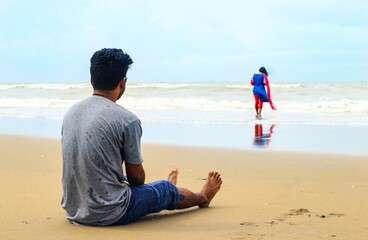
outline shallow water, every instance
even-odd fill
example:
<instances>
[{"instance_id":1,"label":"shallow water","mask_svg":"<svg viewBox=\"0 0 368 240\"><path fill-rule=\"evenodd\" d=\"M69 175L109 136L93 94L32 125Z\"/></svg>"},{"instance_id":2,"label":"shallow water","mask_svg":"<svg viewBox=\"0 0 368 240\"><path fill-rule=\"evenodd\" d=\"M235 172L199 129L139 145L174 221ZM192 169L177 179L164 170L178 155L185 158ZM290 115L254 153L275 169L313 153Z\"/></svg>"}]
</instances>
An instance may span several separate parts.
<instances>
[{"instance_id":1,"label":"shallow water","mask_svg":"<svg viewBox=\"0 0 368 240\"><path fill-rule=\"evenodd\" d=\"M255 150L264 151L284 151L307 152L355 155L361 155L368 156L368 150L366 142L366 136L368 136L368 127L364 126L338 126L305 124L270 124L260 121L252 123L226 124L204 124L170 123L142 122L143 133L142 140L143 144L147 143L152 144L162 144L203 147L215 147L235 149ZM60 139L61 125L61 120L40 119L0 118L0 134L9 134L56 138Z\"/></svg>"},{"instance_id":2,"label":"shallow water","mask_svg":"<svg viewBox=\"0 0 368 240\"><path fill-rule=\"evenodd\" d=\"M292 151L304 151L368 155L366 139L368 132L368 83L331 83L327 84L275 83L270 82L274 102L278 110L273 112L265 102L261 120L255 119L253 92L249 82L239 83L128 83L128 87L123 97L117 103L132 111L141 119L144 132L142 140L145 143L153 143L250 149ZM0 134L16 134L60 138L61 121L65 113L72 104L92 94L92 87L87 83L48 84L39 83L35 84L0 84Z\"/></svg>"}]
</instances>

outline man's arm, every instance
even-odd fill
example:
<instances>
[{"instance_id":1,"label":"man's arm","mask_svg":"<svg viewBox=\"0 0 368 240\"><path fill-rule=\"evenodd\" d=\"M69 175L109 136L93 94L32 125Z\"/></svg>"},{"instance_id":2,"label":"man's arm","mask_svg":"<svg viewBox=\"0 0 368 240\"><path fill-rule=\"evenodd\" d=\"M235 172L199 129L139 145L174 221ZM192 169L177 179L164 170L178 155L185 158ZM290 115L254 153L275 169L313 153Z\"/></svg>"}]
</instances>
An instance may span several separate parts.
<instances>
[{"instance_id":1,"label":"man's arm","mask_svg":"<svg viewBox=\"0 0 368 240\"><path fill-rule=\"evenodd\" d=\"M141 185L145 183L145 171L142 164L132 164L125 162L125 167L128 181L130 185Z\"/></svg>"}]
</instances>

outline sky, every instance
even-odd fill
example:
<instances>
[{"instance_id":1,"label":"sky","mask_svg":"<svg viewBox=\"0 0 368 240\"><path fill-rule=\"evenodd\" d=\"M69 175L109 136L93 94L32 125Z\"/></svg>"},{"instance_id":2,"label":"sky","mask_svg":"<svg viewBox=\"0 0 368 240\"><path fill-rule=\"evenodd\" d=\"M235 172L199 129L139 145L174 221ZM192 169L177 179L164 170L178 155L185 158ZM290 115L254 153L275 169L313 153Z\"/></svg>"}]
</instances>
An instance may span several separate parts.
<instances>
[{"instance_id":1,"label":"sky","mask_svg":"<svg viewBox=\"0 0 368 240\"><path fill-rule=\"evenodd\" d=\"M247 82L261 66L265 66L270 73L270 82L368 82L366 71L368 67L368 1L362 0L225 0L130 0L65 0L61 1L39 0L0 0L0 83L63 82L89 82L89 61L94 52L103 48L119 48L130 55L134 62L128 73L129 81L136 82Z\"/></svg>"}]
</instances>

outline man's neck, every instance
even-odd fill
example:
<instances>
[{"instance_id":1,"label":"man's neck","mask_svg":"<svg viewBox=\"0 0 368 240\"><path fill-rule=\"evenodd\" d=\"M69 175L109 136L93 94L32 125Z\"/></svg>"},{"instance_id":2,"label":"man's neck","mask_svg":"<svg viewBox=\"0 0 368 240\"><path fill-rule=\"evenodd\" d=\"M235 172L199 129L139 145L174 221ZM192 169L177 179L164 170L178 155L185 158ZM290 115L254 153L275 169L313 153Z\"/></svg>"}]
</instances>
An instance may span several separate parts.
<instances>
[{"instance_id":1,"label":"man's neck","mask_svg":"<svg viewBox=\"0 0 368 240\"><path fill-rule=\"evenodd\" d=\"M95 89L93 93L94 96L100 96L108 99L114 102L116 102L116 100L117 100L115 95L113 91L103 90L99 90Z\"/></svg>"}]
</instances>

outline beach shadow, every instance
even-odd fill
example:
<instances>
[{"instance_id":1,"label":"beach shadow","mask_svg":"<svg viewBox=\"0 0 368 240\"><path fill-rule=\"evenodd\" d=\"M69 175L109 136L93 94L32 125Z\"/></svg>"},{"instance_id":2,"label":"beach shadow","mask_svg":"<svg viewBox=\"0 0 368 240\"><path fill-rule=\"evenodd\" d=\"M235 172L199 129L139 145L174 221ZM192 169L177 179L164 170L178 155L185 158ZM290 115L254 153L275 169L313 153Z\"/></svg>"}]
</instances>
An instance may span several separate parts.
<instances>
[{"instance_id":1,"label":"beach shadow","mask_svg":"<svg viewBox=\"0 0 368 240\"><path fill-rule=\"evenodd\" d=\"M191 215L194 214L200 210L200 208L193 207L193 208L184 209L171 211L169 210L164 210L158 213L153 213L141 218L140 221L148 221L155 220L166 219L175 218L179 216Z\"/></svg>"},{"instance_id":2,"label":"beach shadow","mask_svg":"<svg viewBox=\"0 0 368 240\"><path fill-rule=\"evenodd\" d=\"M272 124L269 129L268 132L264 133L262 124L258 123L256 123L254 127L254 138L253 143L255 146L262 147L268 146L270 143L272 134L273 134L275 126L275 124Z\"/></svg>"},{"instance_id":3,"label":"beach shadow","mask_svg":"<svg viewBox=\"0 0 368 240\"><path fill-rule=\"evenodd\" d=\"M202 212L213 210L215 209L214 207L208 208L200 208L194 207L192 208L184 209L171 211L167 210L164 210L158 213L153 213L143 217L134 222L128 224L128 225L133 227L133 226L145 224L149 224L160 222L164 223L167 222L180 222L179 219L185 219L189 216L194 216ZM160 230L156 230L159 231L167 231L167 229L162 229ZM110 226L114 228L121 226Z\"/></svg>"}]
</instances>

